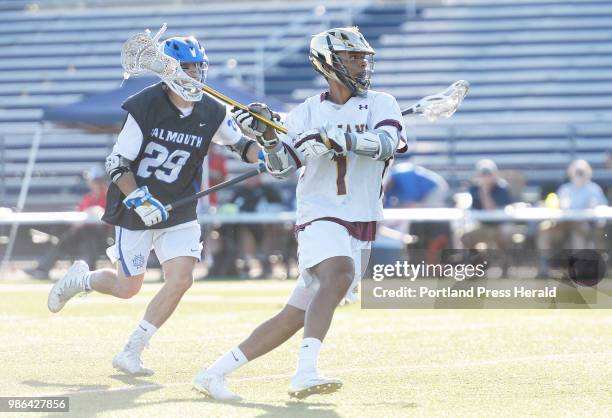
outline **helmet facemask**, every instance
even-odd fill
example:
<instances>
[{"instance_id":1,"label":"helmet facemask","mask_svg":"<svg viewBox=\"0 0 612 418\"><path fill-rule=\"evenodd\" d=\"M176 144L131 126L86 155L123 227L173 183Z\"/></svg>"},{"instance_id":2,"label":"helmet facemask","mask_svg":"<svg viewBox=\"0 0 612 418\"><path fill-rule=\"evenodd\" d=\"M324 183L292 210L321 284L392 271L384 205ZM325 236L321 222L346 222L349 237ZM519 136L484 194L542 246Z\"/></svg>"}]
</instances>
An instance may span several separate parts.
<instances>
[{"instance_id":1,"label":"helmet facemask","mask_svg":"<svg viewBox=\"0 0 612 418\"><path fill-rule=\"evenodd\" d=\"M373 54L361 53L354 53L346 50L346 54L339 54L344 51L340 51L332 54L332 58L336 64L334 67L337 79L356 95L364 94L370 87L374 64L374 58ZM363 68L359 68L364 60L366 64Z\"/></svg>"},{"instance_id":2,"label":"helmet facemask","mask_svg":"<svg viewBox=\"0 0 612 418\"><path fill-rule=\"evenodd\" d=\"M353 95L362 95L366 93L370 86L373 69L375 52L355 26L351 28L336 28L321 33L314 36L311 42L309 58L316 71L322 74L325 78L337 80L349 89ZM363 59L367 63L363 68L359 68L363 63Z\"/></svg>"},{"instance_id":3,"label":"helmet facemask","mask_svg":"<svg viewBox=\"0 0 612 418\"><path fill-rule=\"evenodd\" d=\"M202 100L203 92L200 85L205 82L209 65L206 62L194 63L196 68L196 74L191 75L187 73L183 67L184 65L190 63L181 62L180 71L177 72L177 76L171 80L164 80L170 89L186 101L198 101Z\"/></svg>"},{"instance_id":4,"label":"helmet facemask","mask_svg":"<svg viewBox=\"0 0 612 418\"><path fill-rule=\"evenodd\" d=\"M204 50L196 39L192 37L182 38L176 38L168 39L160 45L163 53L177 60L181 64L172 78L164 79L164 81L172 91L185 100L194 102L202 99L203 93L201 86L206 79L208 68L208 60ZM189 69L192 67L188 64L194 64L195 71Z\"/></svg>"}]
</instances>

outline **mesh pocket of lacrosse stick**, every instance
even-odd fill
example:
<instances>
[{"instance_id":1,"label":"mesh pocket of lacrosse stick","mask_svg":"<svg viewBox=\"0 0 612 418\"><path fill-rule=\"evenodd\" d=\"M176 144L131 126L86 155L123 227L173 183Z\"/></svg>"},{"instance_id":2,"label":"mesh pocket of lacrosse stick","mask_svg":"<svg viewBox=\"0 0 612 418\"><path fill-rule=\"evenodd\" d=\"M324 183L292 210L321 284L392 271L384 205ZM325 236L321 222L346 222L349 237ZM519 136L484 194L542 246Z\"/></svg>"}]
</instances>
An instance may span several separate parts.
<instances>
[{"instance_id":1,"label":"mesh pocket of lacrosse stick","mask_svg":"<svg viewBox=\"0 0 612 418\"><path fill-rule=\"evenodd\" d=\"M420 113L431 122L437 120L440 116L448 118L455 113L465 97L469 89L469 82L464 80L460 80L454 83L441 93L424 97L416 105L411 113Z\"/></svg>"},{"instance_id":2,"label":"mesh pocket of lacrosse stick","mask_svg":"<svg viewBox=\"0 0 612 418\"><path fill-rule=\"evenodd\" d=\"M148 29L143 33L136 34L127 40L124 44L121 51L121 61L123 69L125 70L124 77L127 78L131 75L138 75L148 71L154 73L162 78L168 78L172 77L176 74L179 65L177 61L167 56L161 52L158 45L158 41L160 37L165 31L167 27L165 23L155 36L151 38L151 33Z\"/></svg>"}]
</instances>

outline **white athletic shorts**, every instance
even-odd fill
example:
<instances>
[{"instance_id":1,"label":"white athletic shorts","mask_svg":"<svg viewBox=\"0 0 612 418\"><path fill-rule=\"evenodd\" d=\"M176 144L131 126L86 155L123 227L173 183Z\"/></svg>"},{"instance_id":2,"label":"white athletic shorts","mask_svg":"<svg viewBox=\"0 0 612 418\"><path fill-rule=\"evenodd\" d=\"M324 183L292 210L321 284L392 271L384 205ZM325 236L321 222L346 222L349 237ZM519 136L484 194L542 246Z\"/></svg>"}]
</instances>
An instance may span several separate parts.
<instances>
[{"instance_id":1,"label":"white athletic shorts","mask_svg":"<svg viewBox=\"0 0 612 418\"><path fill-rule=\"evenodd\" d=\"M107 248L106 252L112 263L119 262L124 272L127 277L139 275L145 272L148 258L152 248L161 264L171 259L182 256L194 257L200 262L202 249L200 226L196 220L163 229L131 230L117 226L115 228L115 245Z\"/></svg>"},{"instance_id":2,"label":"white athletic shorts","mask_svg":"<svg viewBox=\"0 0 612 418\"><path fill-rule=\"evenodd\" d=\"M296 286L287 303L301 310L306 310L319 287L319 281L309 268L329 258L339 256L345 256L353 259L355 271L353 282L345 298L344 303L354 303L358 298L359 283L362 275L361 267L363 262L367 263L369 258L371 242L358 240L351 235L345 227L335 222L319 220L314 222L298 233L297 237L298 245L298 263L300 274ZM362 261L362 256L369 257Z\"/></svg>"}]
</instances>

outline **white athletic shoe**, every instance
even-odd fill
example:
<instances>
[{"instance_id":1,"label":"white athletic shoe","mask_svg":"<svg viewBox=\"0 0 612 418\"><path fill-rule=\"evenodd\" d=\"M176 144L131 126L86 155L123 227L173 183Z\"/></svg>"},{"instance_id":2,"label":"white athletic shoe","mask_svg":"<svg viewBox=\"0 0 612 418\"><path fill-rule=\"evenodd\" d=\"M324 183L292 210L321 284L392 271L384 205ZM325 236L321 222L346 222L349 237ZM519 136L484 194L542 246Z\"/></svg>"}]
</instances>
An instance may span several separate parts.
<instances>
[{"instance_id":1,"label":"white athletic shoe","mask_svg":"<svg viewBox=\"0 0 612 418\"><path fill-rule=\"evenodd\" d=\"M240 396L230 390L224 376L208 373L207 369L204 369L199 372L193 380L192 383L193 388L202 393L216 400L231 401L243 400Z\"/></svg>"},{"instance_id":2,"label":"white athletic shoe","mask_svg":"<svg viewBox=\"0 0 612 418\"><path fill-rule=\"evenodd\" d=\"M64 276L54 284L48 296L48 308L51 312L55 313L59 312L70 299L76 295L85 292L84 276L89 270L87 263L81 260L77 260L68 270Z\"/></svg>"},{"instance_id":3,"label":"white athletic shoe","mask_svg":"<svg viewBox=\"0 0 612 418\"><path fill-rule=\"evenodd\" d=\"M318 394L327 394L335 392L342 387L342 381L338 379L319 376L317 372L311 373L302 373L294 375L290 383L288 392L290 396L300 399L303 399L311 395Z\"/></svg>"},{"instance_id":4,"label":"white athletic shoe","mask_svg":"<svg viewBox=\"0 0 612 418\"><path fill-rule=\"evenodd\" d=\"M140 357L139 353L129 349L125 349L114 356L112 364L114 368L119 370L127 374L141 376L149 376L154 374L153 370L144 367Z\"/></svg>"}]
</instances>

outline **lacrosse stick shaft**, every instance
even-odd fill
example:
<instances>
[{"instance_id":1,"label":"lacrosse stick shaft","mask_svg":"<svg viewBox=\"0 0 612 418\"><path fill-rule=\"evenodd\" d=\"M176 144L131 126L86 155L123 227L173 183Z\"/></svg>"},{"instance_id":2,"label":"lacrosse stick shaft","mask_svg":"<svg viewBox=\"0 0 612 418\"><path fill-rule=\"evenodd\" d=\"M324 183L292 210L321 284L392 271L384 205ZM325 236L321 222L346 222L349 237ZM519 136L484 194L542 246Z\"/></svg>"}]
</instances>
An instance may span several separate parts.
<instances>
[{"instance_id":1,"label":"lacrosse stick shaft","mask_svg":"<svg viewBox=\"0 0 612 418\"><path fill-rule=\"evenodd\" d=\"M167 29L165 22L155 36L151 37L151 32L147 29L144 33L140 33L131 37L124 43L121 54L122 66L125 69L124 78L144 72L151 72L159 76L162 80L171 79L182 76L189 77L180 69L180 63L174 59L163 54L158 47L158 41L161 36ZM193 86L200 89L209 95L223 102L249 112L256 119L272 127L279 132L286 134L287 129L274 121L252 112L244 105L228 97L209 86L194 80L190 80Z\"/></svg>"},{"instance_id":2,"label":"lacrosse stick shaft","mask_svg":"<svg viewBox=\"0 0 612 418\"><path fill-rule=\"evenodd\" d=\"M248 171L236 177L216 185L212 187L194 194L190 196L180 199L165 206L165 209L168 211L175 209L207 195L218 191L225 188L233 185L242 181L260 174L266 170L264 165L260 164L258 168Z\"/></svg>"},{"instance_id":3,"label":"lacrosse stick shaft","mask_svg":"<svg viewBox=\"0 0 612 418\"><path fill-rule=\"evenodd\" d=\"M272 127L276 130L281 133L287 134L287 129L283 126L279 124L260 115L250 111L248 107L228 97L211 87L207 85L202 85L201 88L203 91L212 96L223 102L249 112L252 116L264 123Z\"/></svg>"},{"instance_id":4,"label":"lacrosse stick shaft","mask_svg":"<svg viewBox=\"0 0 612 418\"><path fill-rule=\"evenodd\" d=\"M411 106L402 110L401 112L402 116L406 116L407 115L416 113L416 109L417 103L416 103Z\"/></svg>"}]
</instances>

